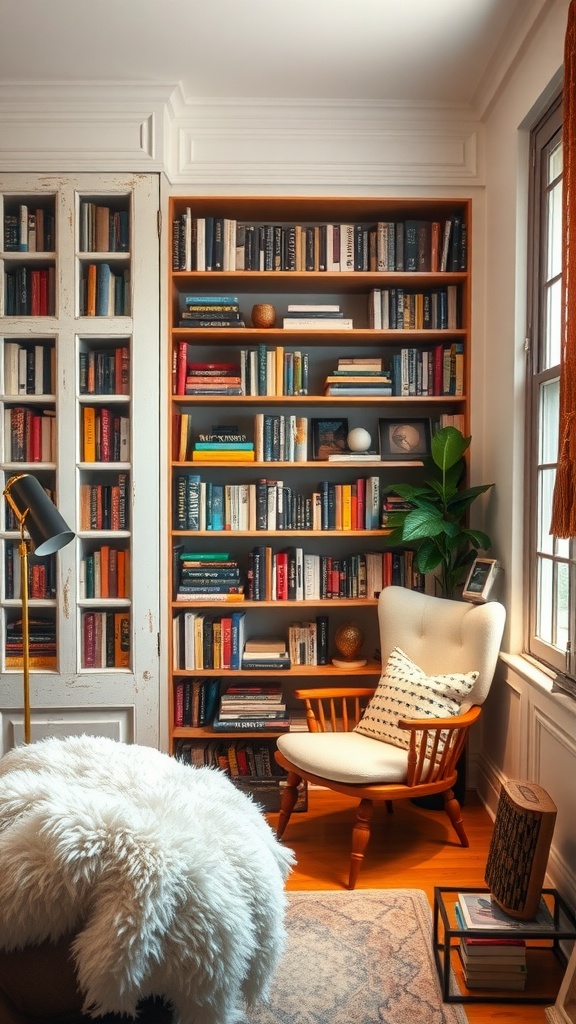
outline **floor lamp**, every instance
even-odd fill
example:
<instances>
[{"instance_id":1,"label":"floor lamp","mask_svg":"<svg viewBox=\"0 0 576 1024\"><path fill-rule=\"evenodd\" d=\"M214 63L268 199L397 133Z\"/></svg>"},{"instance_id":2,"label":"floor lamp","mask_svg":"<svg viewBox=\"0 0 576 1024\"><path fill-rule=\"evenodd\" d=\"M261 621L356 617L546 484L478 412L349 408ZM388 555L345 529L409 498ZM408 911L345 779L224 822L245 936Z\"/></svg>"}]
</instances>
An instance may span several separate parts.
<instances>
[{"instance_id":1,"label":"floor lamp","mask_svg":"<svg viewBox=\"0 0 576 1024\"><path fill-rule=\"evenodd\" d=\"M74 535L38 480L28 473L13 475L8 481L4 490L4 496L19 523L20 535L19 549L21 572L23 662L24 708L24 738L26 743L30 743L31 733L30 684L29 644L28 579L28 542L24 537L25 528L33 545L34 553L39 556L46 556L55 553L66 545L73 539Z\"/></svg>"}]
</instances>

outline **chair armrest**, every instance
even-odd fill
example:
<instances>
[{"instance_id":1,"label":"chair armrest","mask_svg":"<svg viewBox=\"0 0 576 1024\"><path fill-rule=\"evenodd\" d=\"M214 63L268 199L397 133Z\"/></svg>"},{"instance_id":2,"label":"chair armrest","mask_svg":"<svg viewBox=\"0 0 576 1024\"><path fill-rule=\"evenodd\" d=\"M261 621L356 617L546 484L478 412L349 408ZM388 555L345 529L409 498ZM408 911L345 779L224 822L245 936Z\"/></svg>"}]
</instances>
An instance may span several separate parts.
<instances>
[{"instance_id":1,"label":"chair armrest","mask_svg":"<svg viewBox=\"0 0 576 1024\"><path fill-rule=\"evenodd\" d=\"M444 718L406 719L399 719L397 723L398 727L413 731L425 728L429 731L440 730L453 730L463 728L468 728L479 718L481 711L480 705L475 705L465 713Z\"/></svg>"},{"instance_id":2,"label":"chair armrest","mask_svg":"<svg viewBox=\"0 0 576 1024\"><path fill-rule=\"evenodd\" d=\"M470 727L476 722L481 713L481 706L475 705L463 714L436 719L398 720L398 726L409 732L407 783L411 786L426 782L439 781L455 772L457 763L464 748Z\"/></svg>"}]
</instances>

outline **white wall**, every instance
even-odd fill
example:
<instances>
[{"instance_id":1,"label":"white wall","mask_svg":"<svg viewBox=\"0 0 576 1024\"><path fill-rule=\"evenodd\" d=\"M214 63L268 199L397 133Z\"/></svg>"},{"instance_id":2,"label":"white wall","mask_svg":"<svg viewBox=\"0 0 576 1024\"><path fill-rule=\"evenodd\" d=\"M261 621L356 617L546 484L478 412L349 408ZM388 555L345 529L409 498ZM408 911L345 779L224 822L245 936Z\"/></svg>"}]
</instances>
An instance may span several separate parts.
<instances>
[{"instance_id":1,"label":"white wall","mask_svg":"<svg viewBox=\"0 0 576 1024\"><path fill-rule=\"evenodd\" d=\"M487 528L505 568L502 597L509 613L504 647L512 654L502 663L483 715L482 737L477 745L476 784L488 807L495 813L500 783L505 778L527 779L544 787L559 808L549 865L549 878L574 905L576 886L573 825L576 815L576 793L573 783L576 772L576 703L567 697L552 693L550 679L521 658L522 640L524 468L524 403L527 263L526 238L529 131L561 80L564 40L569 0L556 0L537 27L486 117L486 195L483 346L474 337L474 349L483 363L474 367L474 436L481 454L473 465L479 479L496 481L494 495L487 508Z\"/></svg>"}]
</instances>

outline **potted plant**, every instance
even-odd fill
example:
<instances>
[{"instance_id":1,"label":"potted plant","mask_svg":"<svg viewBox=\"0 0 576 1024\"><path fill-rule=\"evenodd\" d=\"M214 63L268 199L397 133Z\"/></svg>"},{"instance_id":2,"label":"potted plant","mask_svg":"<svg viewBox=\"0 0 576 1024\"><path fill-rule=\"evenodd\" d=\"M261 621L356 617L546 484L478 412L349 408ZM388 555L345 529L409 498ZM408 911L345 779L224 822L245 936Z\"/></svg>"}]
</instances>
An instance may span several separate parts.
<instances>
[{"instance_id":1,"label":"potted plant","mask_svg":"<svg viewBox=\"0 0 576 1024\"><path fill-rule=\"evenodd\" d=\"M420 573L434 573L442 596L452 598L457 586L462 583L471 564L480 550L487 550L492 543L487 534L466 524L467 511L477 497L491 488L493 483L462 489L466 465L464 455L472 441L453 426L440 428L433 436L431 443L431 456L423 459L428 478L421 484L397 484L386 487L384 494L393 492L410 504L408 510L388 512L385 524L393 530L386 540L391 545L406 544L415 550L415 566Z\"/></svg>"}]
</instances>

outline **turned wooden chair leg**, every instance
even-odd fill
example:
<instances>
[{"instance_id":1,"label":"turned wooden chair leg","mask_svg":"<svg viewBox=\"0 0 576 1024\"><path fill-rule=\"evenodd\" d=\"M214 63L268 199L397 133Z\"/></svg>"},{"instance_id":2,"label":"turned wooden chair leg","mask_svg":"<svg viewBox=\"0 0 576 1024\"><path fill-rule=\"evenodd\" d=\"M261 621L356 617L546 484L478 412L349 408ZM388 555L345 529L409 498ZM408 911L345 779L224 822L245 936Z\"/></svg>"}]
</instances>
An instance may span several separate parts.
<instances>
[{"instance_id":1,"label":"turned wooden chair leg","mask_svg":"<svg viewBox=\"0 0 576 1024\"><path fill-rule=\"evenodd\" d=\"M462 846L469 847L469 841L464 828L462 817L460 804L456 798L453 790L448 790L443 794L444 802L444 808L456 832Z\"/></svg>"},{"instance_id":2,"label":"turned wooden chair leg","mask_svg":"<svg viewBox=\"0 0 576 1024\"><path fill-rule=\"evenodd\" d=\"M298 787L302 778L295 773L290 771L287 776L286 783L283 791L279 816L276 832L278 840L282 837L287 826L298 797Z\"/></svg>"},{"instance_id":3,"label":"turned wooden chair leg","mask_svg":"<svg viewBox=\"0 0 576 1024\"><path fill-rule=\"evenodd\" d=\"M370 837L370 830L373 811L373 801L364 798L360 803L358 809L355 823L352 834L352 846L348 885L348 889L354 889L368 842Z\"/></svg>"}]
</instances>

